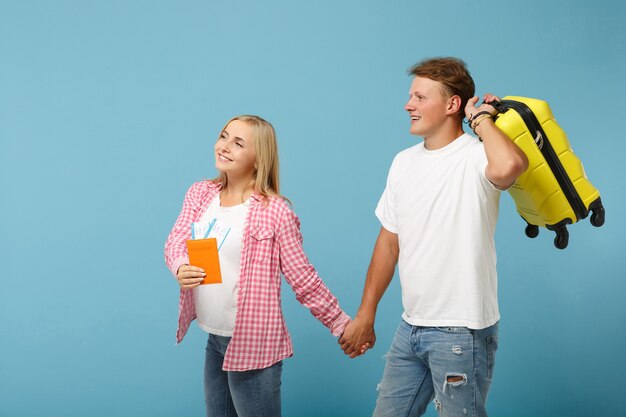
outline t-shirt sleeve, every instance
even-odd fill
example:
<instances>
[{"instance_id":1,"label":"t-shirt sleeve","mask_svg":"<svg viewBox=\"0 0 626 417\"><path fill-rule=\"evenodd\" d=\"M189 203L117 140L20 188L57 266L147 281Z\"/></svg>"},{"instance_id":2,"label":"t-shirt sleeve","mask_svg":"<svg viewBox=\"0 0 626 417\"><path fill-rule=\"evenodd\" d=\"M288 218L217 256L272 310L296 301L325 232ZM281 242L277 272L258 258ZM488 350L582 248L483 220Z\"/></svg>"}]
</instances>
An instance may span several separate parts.
<instances>
[{"instance_id":1,"label":"t-shirt sleeve","mask_svg":"<svg viewBox=\"0 0 626 417\"><path fill-rule=\"evenodd\" d=\"M397 176L397 159L395 159L389 171L386 186L375 210L375 213L381 224L384 228L393 233L398 233L397 220L395 206L396 195L394 187Z\"/></svg>"},{"instance_id":2,"label":"t-shirt sleeve","mask_svg":"<svg viewBox=\"0 0 626 417\"><path fill-rule=\"evenodd\" d=\"M475 156L476 164L478 171L483 187L487 191L491 192L495 192L506 191L499 188L495 185L488 179L486 174L486 170L488 163L487 157L483 146L481 146Z\"/></svg>"}]
</instances>

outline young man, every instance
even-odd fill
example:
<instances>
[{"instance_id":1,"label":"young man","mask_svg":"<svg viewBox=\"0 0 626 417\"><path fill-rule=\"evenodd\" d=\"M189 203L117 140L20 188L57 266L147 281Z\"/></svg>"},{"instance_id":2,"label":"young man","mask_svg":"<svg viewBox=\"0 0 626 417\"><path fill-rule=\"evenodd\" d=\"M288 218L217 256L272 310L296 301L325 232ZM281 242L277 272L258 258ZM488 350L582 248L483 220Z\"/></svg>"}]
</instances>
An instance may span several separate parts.
<instances>
[{"instance_id":1,"label":"young man","mask_svg":"<svg viewBox=\"0 0 626 417\"><path fill-rule=\"evenodd\" d=\"M493 124L492 115L497 112L488 103L498 98L487 94L482 105L477 107L478 97L474 97L474 83L463 61L453 58L436 58L419 63L409 70L414 77L405 109L410 115L410 134L423 137L423 142L401 152L395 158L390 169L386 187L376 209L376 214L382 225L368 270L361 304L354 321L348 326L339 342L345 353L351 357L362 354L375 343L374 325L377 306L390 282L398 263L404 313L390 350L379 391L374 417L422 416L433 397L440 416L486 416L485 403L491 380L497 341L498 319L496 257L494 239L500 192L508 188L527 167L527 159L518 147ZM470 121L470 126L482 140L463 132L462 123L464 116Z\"/></svg>"}]
</instances>

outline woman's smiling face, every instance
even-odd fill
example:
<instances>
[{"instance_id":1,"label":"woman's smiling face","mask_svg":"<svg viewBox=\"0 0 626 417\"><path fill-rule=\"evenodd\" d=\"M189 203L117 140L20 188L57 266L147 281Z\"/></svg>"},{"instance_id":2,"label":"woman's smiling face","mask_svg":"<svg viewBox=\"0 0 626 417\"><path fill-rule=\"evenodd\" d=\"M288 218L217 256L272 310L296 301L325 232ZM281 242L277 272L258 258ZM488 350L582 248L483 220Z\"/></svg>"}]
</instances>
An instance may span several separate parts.
<instances>
[{"instance_id":1,"label":"woman's smiling face","mask_svg":"<svg viewBox=\"0 0 626 417\"><path fill-rule=\"evenodd\" d=\"M251 127L245 122L238 120L233 120L225 128L218 139L215 145L215 165L218 170L232 176L253 178L255 169L256 156L254 140Z\"/></svg>"}]
</instances>

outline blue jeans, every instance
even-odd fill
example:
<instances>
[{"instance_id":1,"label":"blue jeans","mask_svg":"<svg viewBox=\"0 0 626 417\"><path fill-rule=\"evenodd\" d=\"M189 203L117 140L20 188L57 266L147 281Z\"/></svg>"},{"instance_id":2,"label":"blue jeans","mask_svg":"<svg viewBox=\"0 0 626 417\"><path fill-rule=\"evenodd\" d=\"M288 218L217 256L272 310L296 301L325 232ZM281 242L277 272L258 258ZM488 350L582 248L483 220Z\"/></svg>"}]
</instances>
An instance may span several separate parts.
<instances>
[{"instance_id":1,"label":"blue jeans","mask_svg":"<svg viewBox=\"0 0 626 417\"><path fill-rule=\"evenodd\" d=\"M429 327L413 326L403 321L397 331L390 350L386 357L387 361L382 380L380 384L374 417L397 417L420 416L424 414L430 401L434 399L435 407L440 417L449 416L487 416L485 405L492 378L497 342L498 324L479 330L474 330L463 327Z\"/></svg>"},{"instance_id":2,"label":"blue jeans","mask_svg":"<svg viewBox=\"0 0 626 417\"><path fill-rule=\"evenodd\" d=\"M210 334L207 343L205 360L204 381L207 417L281 417L281 397L280 393L282 366L282 361L264 369L245 371L239 372L222 370L224 355L231 338Z\"/></svg>"}]
</instances>

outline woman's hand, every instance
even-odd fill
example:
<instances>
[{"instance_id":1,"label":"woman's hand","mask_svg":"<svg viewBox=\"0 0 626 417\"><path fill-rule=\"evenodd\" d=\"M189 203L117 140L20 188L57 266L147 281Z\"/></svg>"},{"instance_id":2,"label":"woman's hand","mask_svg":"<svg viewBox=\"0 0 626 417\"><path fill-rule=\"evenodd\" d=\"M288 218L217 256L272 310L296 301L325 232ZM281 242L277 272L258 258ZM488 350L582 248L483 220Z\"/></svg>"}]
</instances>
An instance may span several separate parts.
<instances>
[{"instance_id":1,"label":"woman's hand","mask_svg":"<svg viewBox=\"0 0 626 417\"><path fill-rule=\"evenodd\" d=\"M369 349L373 348L376 341L376 337L373 324L362 320L357 316L354 320L350 322L344 331L338 342L345 354L352 358L363 355Z\"/></svg>"},{"instance_id":2,"label":"woman's hand","mask_svg":"<svg viewBox=\"0 0 626 417\"><path fill-rule=\"evenodd\" d=\"M186 264L180 266L176 274L176 278L181 288L186 289L191 289L196 287L201 284L204 279L206 275L203 269L198 267L187 265Z\"/></svg>"}]
</instances>

